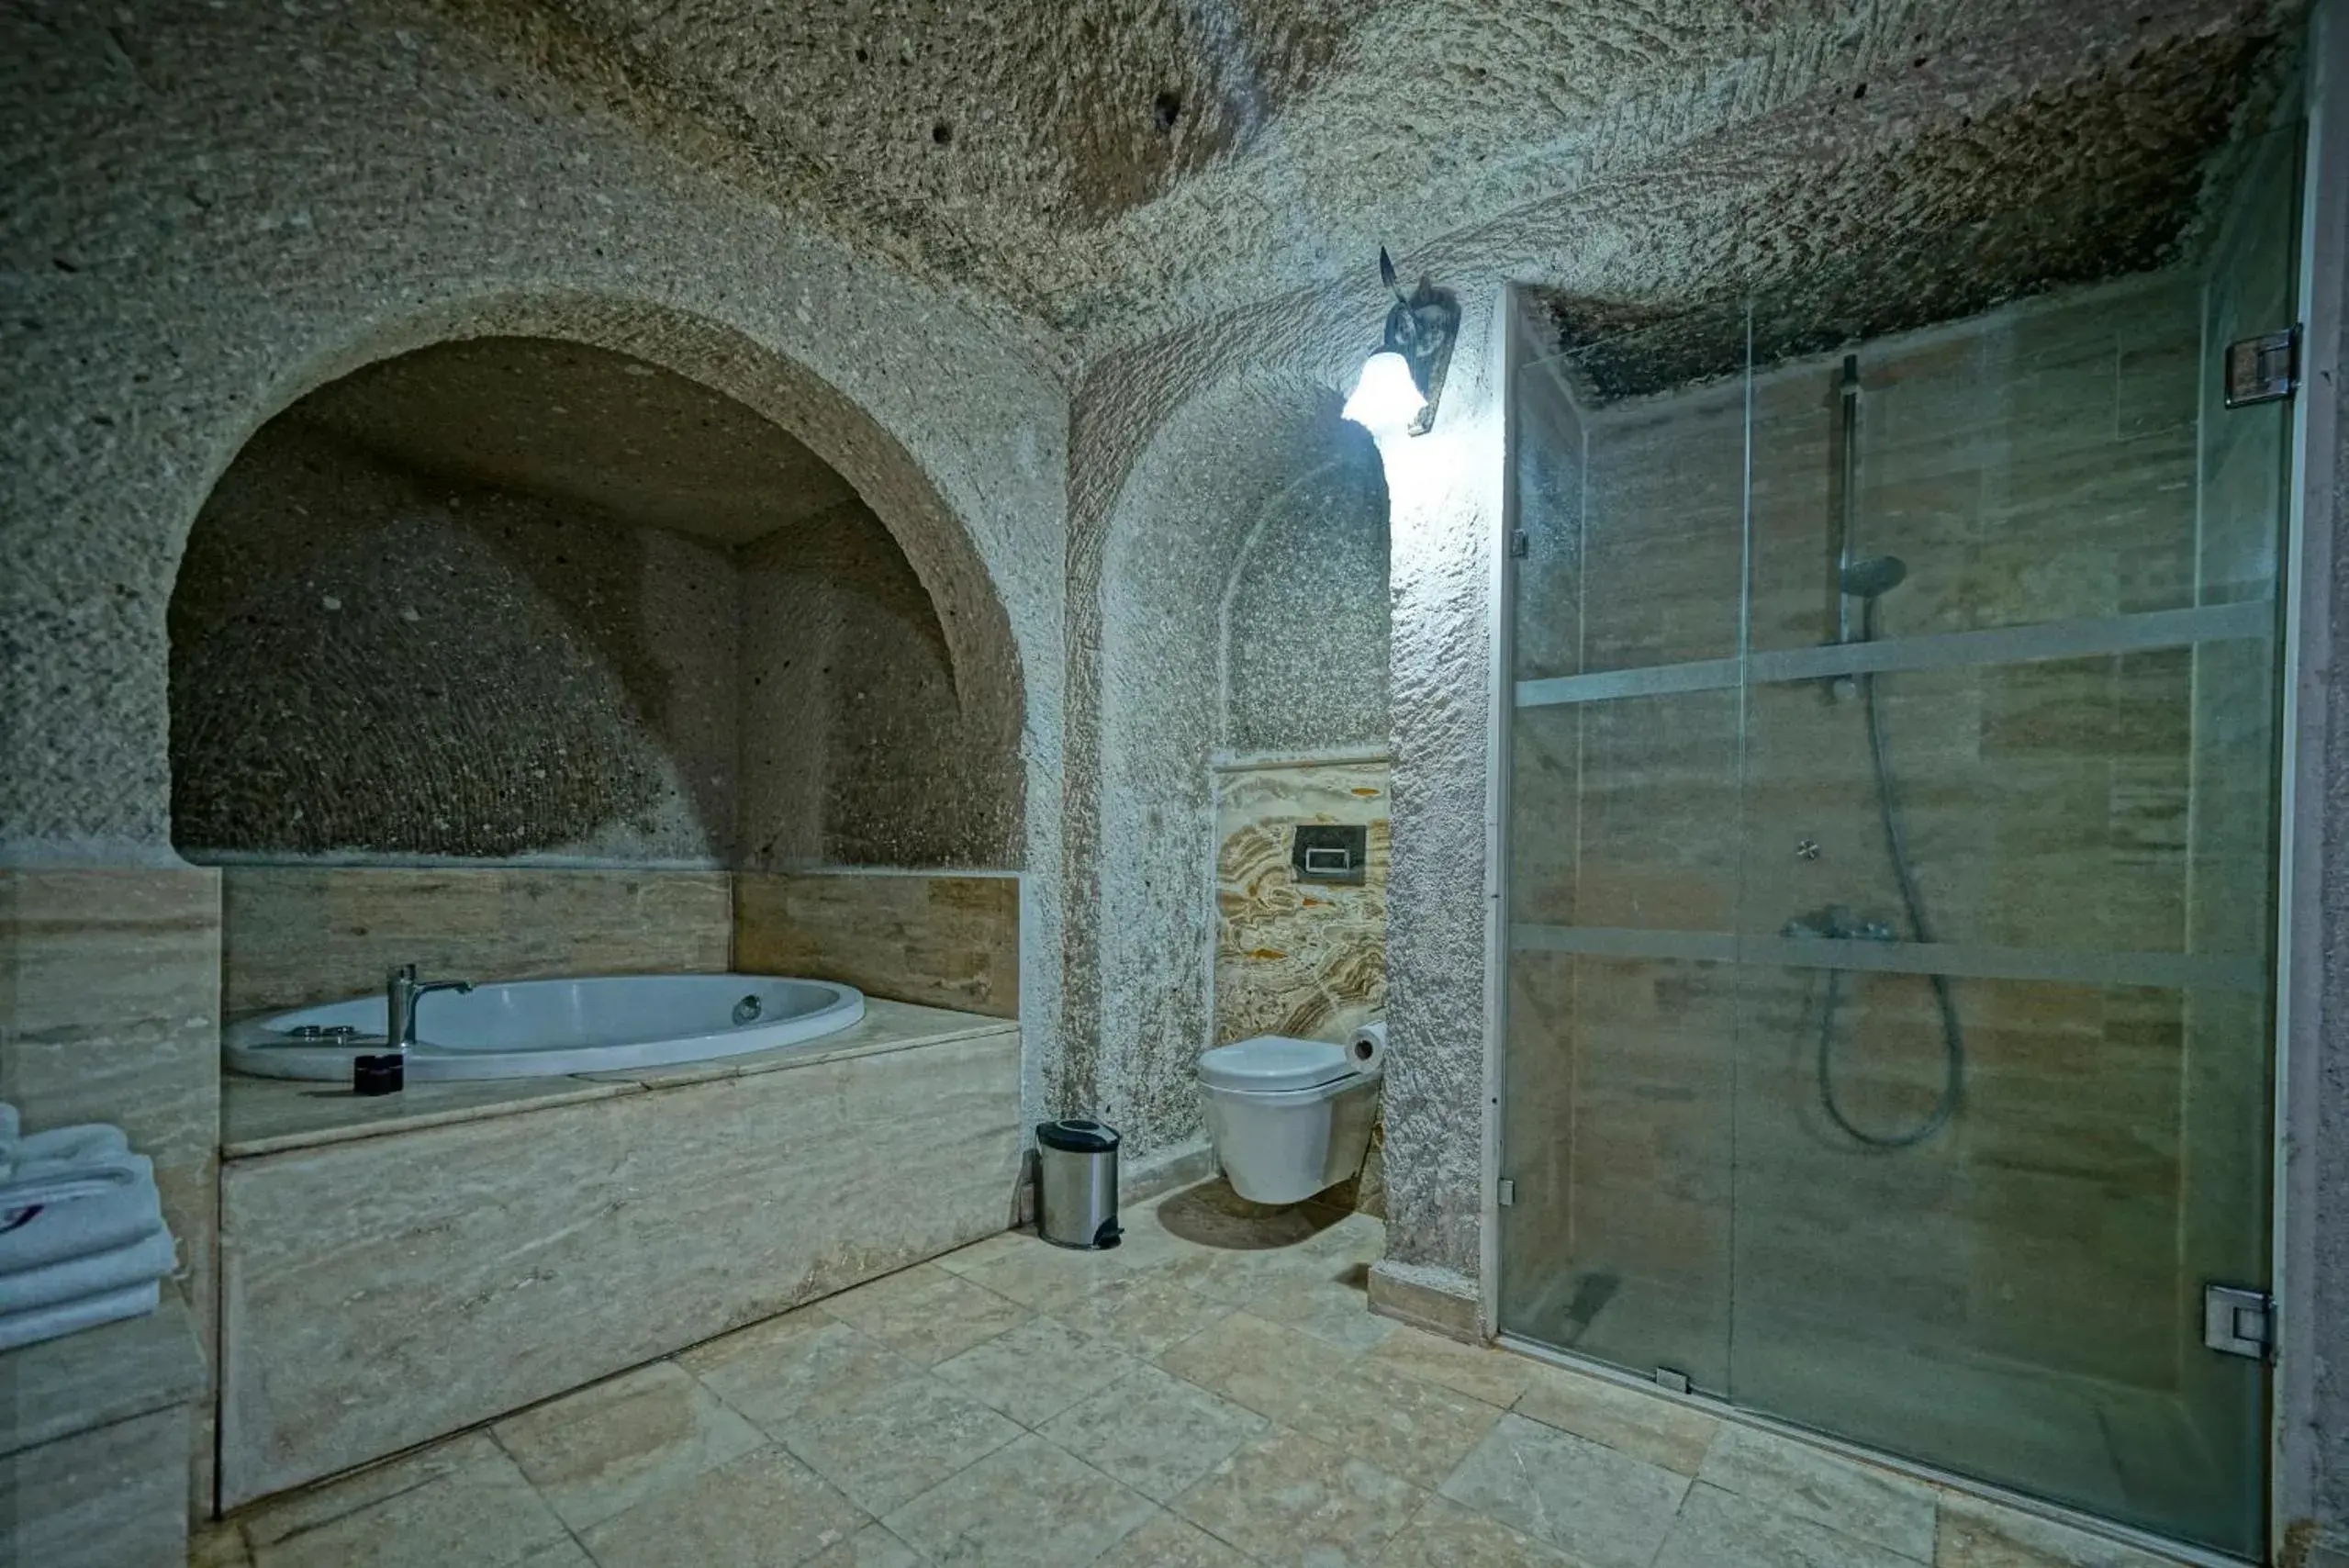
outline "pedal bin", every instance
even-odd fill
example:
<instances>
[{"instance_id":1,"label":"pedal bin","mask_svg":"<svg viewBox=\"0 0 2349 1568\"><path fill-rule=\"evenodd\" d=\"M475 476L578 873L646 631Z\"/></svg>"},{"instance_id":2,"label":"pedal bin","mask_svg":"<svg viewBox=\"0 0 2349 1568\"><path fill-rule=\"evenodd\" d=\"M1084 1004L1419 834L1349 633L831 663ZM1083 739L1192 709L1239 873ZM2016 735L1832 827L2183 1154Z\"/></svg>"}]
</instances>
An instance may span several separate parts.
<instances>
[{"instance_id":1,"label":"pedal bin","mask_svg":"<svg viewBox=\"0 0 2349 1568\"><path fill-rule=\"evenodd\" d=\"M1122 1235L1118 1219L1118 1134L1114 1129L1089 1119L1066 1119L1040 1124L1035 1130L1038 1148L1038 1230L1042 1238L1057 1246L1079 1249L1101 1249L1117 1246Z\"/></svg>"}]
</instances>

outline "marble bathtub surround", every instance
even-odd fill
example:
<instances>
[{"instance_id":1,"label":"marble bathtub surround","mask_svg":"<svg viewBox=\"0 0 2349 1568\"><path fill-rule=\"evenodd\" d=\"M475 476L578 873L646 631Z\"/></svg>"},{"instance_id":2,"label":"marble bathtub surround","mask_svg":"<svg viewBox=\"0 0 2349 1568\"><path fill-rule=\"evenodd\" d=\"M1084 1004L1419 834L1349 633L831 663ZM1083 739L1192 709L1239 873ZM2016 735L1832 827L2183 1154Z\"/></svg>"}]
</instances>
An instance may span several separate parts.
<instances>
[{"instance_id":1,"label":"marble bathtub surround","mask_svg":"<svg viewBox=\"0 0 2349 1568\"><path fill-rule=\"evenodd\" d=\"M59 1568L182 1568L187 1547L187 1484L194 1443L207 1428L197 1408L209 1388L209 1372L193 1316L168 1284L155 1313L0 1353L0 1562Z\"/></svg>"},{"instance_id":2,"label":"marble bathtub surround","mask_svg":"<svg viewBox=\"0 0 2349 1568\"><path fill-rule=\"evenodd\" d=\"M980 1036L1003 1035L1010 1027L1003 1020L884 1001L867 1001L866 1016L854 1026L810 1043L704 1061L574 1076L414 1084L396 1095L362 1097L312 1081L261 1079L231 1073L221 1084L223 1156L229 1159L502 1115L633 1092L752 1076Z\"/></svg>"},{"instance_id":3,"label":"marble bathtub surround","mask_svg":"<svg viewBox=\"0 0 2349 1568\"><path fill-rule=\"evenodd\" d=\"M221 868L221 1007L226 1017L377 991L389 963L414 961L426 972L490 982L580 975L724 971L731 955L733 889L726 871L544 868L493 866L419 868L309 865L229 865Z\"/></svg>"},{"instance_id":4,"label":"marble bathtub surround","mask_svg":"<svg viewBox=\"0 0 2349 1568\"><path fill-rule=\"evenodd\" d=\"M204 1346L212 1346L217 1298L217 1155L219 1111L220 878L211 869L157 866L117 869L0 869L0 1097L17 1105L28 1128L107 1122L121 1126L136 1149L151 1158L165 1222L180 1246L181 1286ZM210 1441L199 1434L190 1490L199 1502L208 1499Z\"/></svg>"},{"instance_id":5,"label":"marble bathtub surround","mask_svg":"<svg viewBox=\"0 0 2349 1568\"><path fill-rule=\"evenodd\" d=\"M975 1035L967 1017L948 1039L867 1043L866 1049L677 1084L610 1083L600 1099L449 1120L379 1137L375 1129L228 1160L220 1194L226 1245L221 1491L233 1505L399 1450L1001 1230L1011 1214L1019 1148L1017 1028L993 1020ZM1003 1417L935 1379L929 1405L891 1411L892 1429L957 1424L983 1435ZM916 1468L898 1484L914 1491L944 1478ZM352 1193L386 1194L387 1201L352 1206ZM314 1223L328 1209L345 1217L332 1227Z\"/></svg>"},{"instance_id":6,"label":"marble bathtub surround","mask_svg":"<svg viewBox=\"0 0 2349 1568\"><path fill-rule=\"evenodd\" d=\"M1277 1318L1282 1303L1314 1296L1383 1244L1375 1219L1338 1214L1321 1228L1235 1217L1233 1200L1192 1189L1128 1210L1134 1249L1079 1255L1009 1232L540 1405L389 1463L247 1509L206 1544L207 1568L323 1563L623 1568L1102 1565L1106 1568L1595 1568L1751 1563L1768 1568L2161 1568L2167 1560L1711 1417L1661 1395L1393 1324L1374 1346L1350 1349ZM1102 1325L1077 1331L1086 1304L1147 1284L1197 1298L1196 1327L1169 1343ZM952 1303L995 1331L944 1361L913 1327L912 1305ZM1117 1370L1081 1397L982 1398L1085 1365ZM1232 1220L1202 1240L1201 1211Z\"/></svg>"},{"instance_id":7,"label":"marble bathtub surround","mask_svg":"<svg viewBox=\"0 0 2349 1568\"><path fill-rule=\"evenodd\" d=\"M874 996L1007 1018L1018 1015L1021 890L1018 877L841 872L777 873L745 871L734 877L734 967L745 972L814 977L847 982Z\"/></svg>"}]
</instances>

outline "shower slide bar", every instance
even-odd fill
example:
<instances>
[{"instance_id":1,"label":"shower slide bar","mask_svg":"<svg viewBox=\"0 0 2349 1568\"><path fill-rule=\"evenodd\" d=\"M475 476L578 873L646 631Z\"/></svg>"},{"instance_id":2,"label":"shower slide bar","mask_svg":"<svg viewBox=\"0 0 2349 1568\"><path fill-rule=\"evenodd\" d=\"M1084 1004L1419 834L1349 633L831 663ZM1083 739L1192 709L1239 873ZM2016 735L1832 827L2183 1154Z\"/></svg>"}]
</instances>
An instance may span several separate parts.
<instances>
[{"instance_id":1,"label":"shower slide bar","mask_svg":"<svg viewBox=\"0 0 2349 1568\"><path fill-rule=\"evenodd\" d=\"M1511 948L1519 952L1550 952L1609 958L1733 963L1787 968L1857 970L1975 979L2258 993L2266 990L2266 965L2258 958L2200 954L2026 948L1942 943L1886 942L1817 937L1788 938L1724 933L1514 923L1510 928Z\"/></svg>"},{"instance_id":2,"label":"shower slide bar","mask_svg":"<svg viewBox=\"0 0 2349 1568\"><path fill-rule=\"evenodd\" d=\"M1520 709L1735 688L1742 682L1775 684L1879 673L1975 667L2140 652L2212 642L2267 640L2276 634L2275 601L2261 599L2103 618L2068 620L2019 626L1754 652L1743 659L1735 656L1517 681L1514 704Z\"/></svg>"}]
</instances>

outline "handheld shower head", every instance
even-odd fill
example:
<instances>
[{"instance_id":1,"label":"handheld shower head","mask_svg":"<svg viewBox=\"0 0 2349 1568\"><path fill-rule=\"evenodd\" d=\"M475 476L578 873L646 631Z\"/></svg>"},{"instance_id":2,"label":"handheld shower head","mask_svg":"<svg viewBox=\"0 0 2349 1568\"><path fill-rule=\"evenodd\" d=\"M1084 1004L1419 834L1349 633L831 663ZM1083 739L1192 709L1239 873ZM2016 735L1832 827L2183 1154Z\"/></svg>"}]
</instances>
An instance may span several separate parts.
<instances>
[{"instance_id":1,"label":"handheld shower head","mask_svg":"<svg viewBox=\"0 0 2349 1568\"><path fill-rule=\"evenodd\" d=\"M1839 588L1844 596L1873 600L1901 584L1908 574L1906 563L1896 555L1886 554L1862 558L1843 566L1839 572Z\"/></svg>"}]
</instances>

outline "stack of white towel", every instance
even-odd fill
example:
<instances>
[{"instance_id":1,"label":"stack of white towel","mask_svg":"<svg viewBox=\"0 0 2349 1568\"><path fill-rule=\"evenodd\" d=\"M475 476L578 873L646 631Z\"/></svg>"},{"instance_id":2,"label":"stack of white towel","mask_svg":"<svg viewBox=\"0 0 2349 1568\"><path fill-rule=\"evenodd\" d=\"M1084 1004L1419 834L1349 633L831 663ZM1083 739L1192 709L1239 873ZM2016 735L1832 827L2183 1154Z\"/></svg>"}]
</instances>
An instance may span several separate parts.
<instances>
[{"instance_id":1,"label":"stack of white towel","mask_svg":"<svg viewBox=\"0 0 2349 1568\"><path fill-rule=\"evenodd\" d=\"M17 1108L0 1102L0 1351L156 1310L162 1280L175 1270L175 1246L162 1219L150 1159L131 1153L119 1128L96 1125L66 1127L20 1137Z\"/></svg>"}]
</instances>

